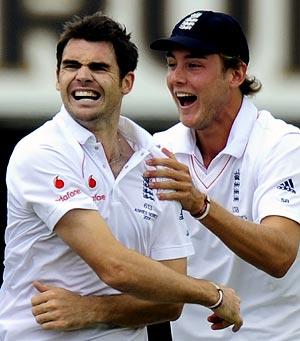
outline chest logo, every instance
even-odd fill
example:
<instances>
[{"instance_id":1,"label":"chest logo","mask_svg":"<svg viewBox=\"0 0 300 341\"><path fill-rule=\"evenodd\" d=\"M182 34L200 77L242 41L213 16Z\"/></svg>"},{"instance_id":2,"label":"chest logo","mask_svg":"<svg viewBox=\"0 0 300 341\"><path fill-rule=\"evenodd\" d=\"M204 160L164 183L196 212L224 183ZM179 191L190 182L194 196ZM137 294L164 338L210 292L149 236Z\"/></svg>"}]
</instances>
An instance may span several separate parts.
<instances>
[{"instance_id":1,"label":"chest logo","mask_svg":"<svg viewBox=\"0 0 300 341\"><path fill-rule=\"evenodd\" d=\"M154 200L154 194L152 189L150 187L149 189L150 178L147 178L143 177L143 198L152 200L153 202Z\"/></svg>"},{"instance_id":2,"label":"chest logo","mask_svg":"<svg viewBox=\"0 0 300 341\"><path fill-rule=\"evenodd\" d=\"M53 181L54 185L57 189L61 189L63 188L65 184L63 180L60 178L58 177L60 176L56 176Z\"/></svg>"},{"instance_id":3,"label":"chest logo","mask_svg":"<svg viewBox=\"0 0 300 341\"><path fill-rule=\"evenodd\" d=\"M97 184L97 183L94 177L92 176L94 175L90 175L88 179L88 186L91 188L95 188Z\"/></svg>"},{"instance_id":4,"label":"chest logo","mask_svg":"<svg viewBox=\"0 0 300 341\"><path fill-rule=\"evenodd\" d=\"M233 201L239 201L240 193L240 171L239 169L234 172L234 176L233 191Z\"/></svg>"}]
</instances>

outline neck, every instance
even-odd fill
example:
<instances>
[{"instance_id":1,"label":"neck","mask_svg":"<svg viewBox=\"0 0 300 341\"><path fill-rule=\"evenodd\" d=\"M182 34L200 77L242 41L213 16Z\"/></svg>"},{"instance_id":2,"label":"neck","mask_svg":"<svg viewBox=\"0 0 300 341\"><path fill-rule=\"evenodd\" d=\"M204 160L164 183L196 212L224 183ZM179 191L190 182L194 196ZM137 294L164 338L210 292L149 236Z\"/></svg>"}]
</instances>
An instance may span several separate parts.
<instances>
[{"instance_id":1,"label":"neck","mask_svg":"<svg viewBox=\"0 0 300 341\"><path fill-rule=\"evenodd\" d=\"M125 144L124 142L126 141L123 136L119 133L117 133L116 137L111 145L112 149L111 147L110 155L106 155L109 163L111 165L114 163L118 162L122 159L123 159L126 153L124 148Z\"/></svg>"},{"instance_id":2,"label":"neck","mask_svg":"<svg viewBox=\"0 0 300 341\"><path fill-rule=\"evenodd\" d=\"M229 135L233 124L237 116L241 106L242 101L240 97L239 100L231 106L230 110L226 110L217 116L222 118L215 121L208 127L202 130L195 130L196 140L197 146L201 152L203 160L205 166L208 167L212 160L226 147Z\"/></svg>"},{"instance_id":3,"label":"neck","mask_svg":"<svg viewBox=\"0 0 300 341\"><path fill-rule=\"evenodd\" d=\"M110 166L111 170L115 177L117 177L127 162L133 154L134 152L133 150L127 141L122 135L118 133L117 138L117 143L116 143L112 153L110 159L108 157L108 162Z\"/></svg>"},{"instance_id":4,"label":"neck","mask_svg":"<svg viewBox=\"0 0 300 341\"><path fill-rule=\"evenodd\" d=\"M196 137L196 142L197 146L201 152L201 153L205 167L207 168L211 162L225 147L227 143L229 133L226 135L221 136L220 132L219 132L215 134L207 134L197 130L195 131Z\"/></svg>"},{"instance_id":5,"label":"neck","mask_svg":"<svg viewBox=\"0 0 300 341\"><path fill-rule=\"evenodd\" d=\"M93 126L89 129L95 136L98 142L101 142L108 162L113 158L117 158L120 153L120 135L118 132L118 121L115 122L103 120L99 120L98 124Z\"/></svg>"}]
</instances>

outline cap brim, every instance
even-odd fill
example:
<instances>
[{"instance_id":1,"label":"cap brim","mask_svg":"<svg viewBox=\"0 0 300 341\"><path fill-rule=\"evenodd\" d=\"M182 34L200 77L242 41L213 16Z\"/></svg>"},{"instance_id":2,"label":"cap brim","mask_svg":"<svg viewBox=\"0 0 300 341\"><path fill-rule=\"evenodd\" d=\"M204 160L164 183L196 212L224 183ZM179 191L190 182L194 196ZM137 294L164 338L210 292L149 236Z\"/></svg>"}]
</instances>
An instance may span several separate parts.
<instances>
[{"instance_id":1,"label":"cap brim","mask_svg":"<svg viewBox=\"0 0 300 341\"><path fill-rule=\"evenodd\" d=\"M158 39L150 44L150 48L154 50L163 51L169 51L175 48L181 47L193 50L198 50L202 52L200 53L206 54L210 54L217 53L219 52L217 47L207 42L205 42L201 40L192 38L185 36L172 36L174 37Z\"/></svg>"}]
</instances>

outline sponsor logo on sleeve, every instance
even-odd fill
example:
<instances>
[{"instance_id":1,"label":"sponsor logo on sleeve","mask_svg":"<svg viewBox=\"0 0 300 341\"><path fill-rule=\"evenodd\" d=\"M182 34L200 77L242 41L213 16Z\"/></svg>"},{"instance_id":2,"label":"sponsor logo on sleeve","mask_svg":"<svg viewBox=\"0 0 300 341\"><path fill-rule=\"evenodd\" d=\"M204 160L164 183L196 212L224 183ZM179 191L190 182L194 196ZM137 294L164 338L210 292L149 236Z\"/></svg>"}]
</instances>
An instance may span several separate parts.
<instances>
[{"instance_id":1,"label":"sponsor logo on sleeve","mask_svg":"<svg viewBox=\"0 0 300 341\"><path fill-rule=\"evenodd\" d=\"M278 189L279 189L289 192L296 194L296 193L293 182L291 178L287 179L289 180L286 180L278 185L277 188Z\"/></svg>"}]
</instances>

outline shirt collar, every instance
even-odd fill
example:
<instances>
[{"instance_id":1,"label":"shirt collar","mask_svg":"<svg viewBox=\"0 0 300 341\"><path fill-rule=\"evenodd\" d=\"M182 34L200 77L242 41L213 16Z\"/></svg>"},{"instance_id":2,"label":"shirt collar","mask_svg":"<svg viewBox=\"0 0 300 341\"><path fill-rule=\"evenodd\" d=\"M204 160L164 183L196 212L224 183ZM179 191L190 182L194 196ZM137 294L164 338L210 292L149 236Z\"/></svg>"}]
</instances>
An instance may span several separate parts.
<instances>
[{"instance_id":1,"label":"shirt collar","mask_svg":"<svg viewBox=\"0 0 300 341\"><path fill-rule=\"evenodd\" d=\"M245 96L244 96L243 100L242 105L234 122L231 129L228 139L227 144L222 153L234 156L234 157L238 158L242 156L249 140L252 129L258 117L258 113L257 109L253 103Z\"/></svg>"},{"instance_id":2,"label":"shirt collar","mask_svg":"<svg viewBox=\"0 0 300 341\"><path fill-rule=\"evenodd\" d=\"M220 154L226 154L231 155L238 158L243 154L247 144L254 124L258 116L258 112L257 109L251 101L245 96L244 96L242 104L237 116L234 121L228 139L226 147L222 150ZM172 143L174 153L193 154L195 150L196 146L195 130L185 127L182 123L178 123L178 124L171 128L173 136L177 136Z\"/></svg>"},{"instance_id":3,"label":"shirt collar","mask_svg":"<svg viewBox=\"0 0 300 341\"><path fill-rule=\"evenodd\" d=\"M146 149L150 149L154 144L151 134L128 118L120 115L119 124L119 130L128 141L138 149L142 148ZM59 125L70 135L70 133L79 144L83 145L91 141L96 143L96 138L94 134L87 129L82 126L73 119L64 106L62 106L60 112L56 115L55 120L59 121Z\"/></svg>"}]
</instances>

